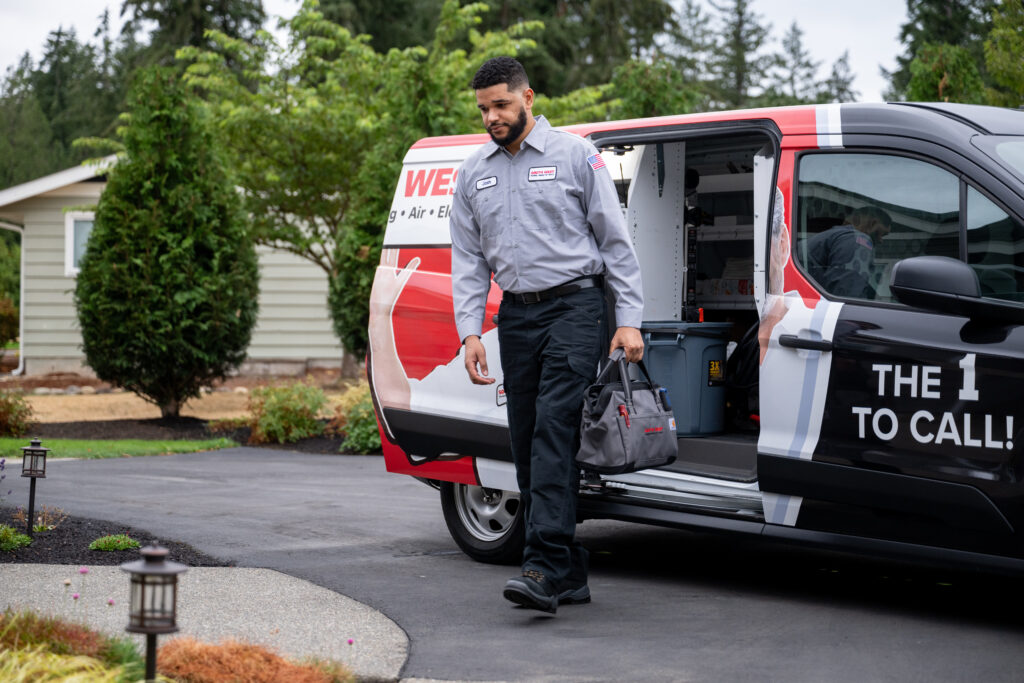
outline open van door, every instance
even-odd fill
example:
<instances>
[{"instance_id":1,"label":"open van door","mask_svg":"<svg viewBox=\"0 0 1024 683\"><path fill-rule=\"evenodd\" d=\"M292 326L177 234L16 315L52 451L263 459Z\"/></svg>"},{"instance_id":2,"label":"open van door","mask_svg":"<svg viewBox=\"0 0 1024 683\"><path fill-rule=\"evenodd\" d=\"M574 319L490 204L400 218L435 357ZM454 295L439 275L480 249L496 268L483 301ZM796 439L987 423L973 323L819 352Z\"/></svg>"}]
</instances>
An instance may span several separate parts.
<instances>
[{"instance_id":1,"label":"open van door","mask_svg":"<svg viewBox=\"0 0 1024 683\"><path fill-rule=\"evenodd\" d=\"M1007 300L986 303L978 277L964 258L981 244L997 253L987 254L981 272L994 283L992 262L1008 250L1011 264L1024 249L1024 224L968 181L959 170L971 168L966 160L953 164L896 150L808 152L796 158L797 198L791 274L821 299L813 307L805 304L810 297L794 297L773 329L762 372L762 429L758 463L767 521L818 534L847 534L922 545L956 547L978 552L996 552L1012 539L1014 530L999 502L1009 497L1016 470L1022 420L1018 390L1024 374L1024 333L1017 272L1008 268L998 290ZM825 272L814 252L828 236L842 233L859 242L858 264L830 265ZM883 229L859 227L853 215L869 210Z\"/></svg>"}]
</instances>

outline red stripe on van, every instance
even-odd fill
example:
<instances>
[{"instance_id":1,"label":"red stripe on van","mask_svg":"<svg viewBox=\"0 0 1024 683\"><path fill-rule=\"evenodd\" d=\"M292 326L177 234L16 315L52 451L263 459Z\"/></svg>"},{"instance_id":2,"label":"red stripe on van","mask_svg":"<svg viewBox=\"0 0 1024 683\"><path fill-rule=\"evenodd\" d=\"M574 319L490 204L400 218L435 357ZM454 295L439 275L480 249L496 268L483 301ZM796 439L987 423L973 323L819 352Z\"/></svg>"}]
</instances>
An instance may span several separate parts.
<instances>
[{"instance_id":1,"label":"red stripe on van","mask_svg":"<svg viewBox=\"0 0 1024 683\"><path fill-rule=\"evenodd\" d=\"M415 466L411 465L404 451L396 445L391 443L382 435L382 445L387 472L389 472L470 485L479 485L472 458L467 456L454 461L436 461Z\"/></svg>"}]
</instances>

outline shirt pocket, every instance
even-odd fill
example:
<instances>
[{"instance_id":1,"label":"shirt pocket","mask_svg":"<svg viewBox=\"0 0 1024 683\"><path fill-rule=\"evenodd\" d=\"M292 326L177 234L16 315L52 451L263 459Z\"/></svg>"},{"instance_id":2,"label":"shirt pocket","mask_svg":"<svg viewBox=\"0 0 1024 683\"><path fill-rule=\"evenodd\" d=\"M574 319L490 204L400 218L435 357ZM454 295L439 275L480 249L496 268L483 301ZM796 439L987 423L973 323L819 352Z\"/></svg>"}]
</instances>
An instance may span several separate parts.
<instances>
[{"instance_id":1,"label":"shirt pocket","mask_svg":"<svg viewBox=\"0 0 1024 683\"><path fill-rule=\"evenodd\" d=\"M486 238L492 238L504 232L505 228L505 220L503 215L504 195L495 188L491 187L476 191L470 199L482 236Z\"/></svg>"},{"instance_id":2,"label":"shirt pocket","mask_svg":"<svg viewBox=\"0 0 1024 683\"><path fill-rule=\"evenodd\" d=\"M532 230L551 231L560 229L563 225L567 199L565 187L557 180L543 181L528 182L523 192L525 225L525 229Z\"/></svg>"}]
</instances>

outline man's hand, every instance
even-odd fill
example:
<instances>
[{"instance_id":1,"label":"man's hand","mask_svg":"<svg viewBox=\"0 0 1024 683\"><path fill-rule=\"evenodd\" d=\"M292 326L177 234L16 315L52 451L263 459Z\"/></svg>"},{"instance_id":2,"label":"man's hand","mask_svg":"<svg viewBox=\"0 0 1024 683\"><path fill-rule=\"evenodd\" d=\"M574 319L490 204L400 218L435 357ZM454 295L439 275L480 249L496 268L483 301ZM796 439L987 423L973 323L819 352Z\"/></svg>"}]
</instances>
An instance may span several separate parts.
<instances>
[{"instance_id":1,"label":"man's hand","mask_svg":"<svg viewBox=\"0 0 1024 683\"><path fill-rule=\"evenodd\" d=\"M480 385L486 385L495 383L495 379L488 377L488 369L486 357L486 351L479 337L475 335L469 335L465 341L465 367L472 383Z\"/></svg>"},{"instance_id":2,"label":"man's hand","mask_svg":"<svg viewBox=\"0 0 1024 683\"><path fill-rule=\"evenodd\" d=\"M637 362L641 360L643 356L644 344L639 329L632 327L618 327L610 344L609 355L617 348L623 348L627 362Z\"/></svg>"}]
</instances>

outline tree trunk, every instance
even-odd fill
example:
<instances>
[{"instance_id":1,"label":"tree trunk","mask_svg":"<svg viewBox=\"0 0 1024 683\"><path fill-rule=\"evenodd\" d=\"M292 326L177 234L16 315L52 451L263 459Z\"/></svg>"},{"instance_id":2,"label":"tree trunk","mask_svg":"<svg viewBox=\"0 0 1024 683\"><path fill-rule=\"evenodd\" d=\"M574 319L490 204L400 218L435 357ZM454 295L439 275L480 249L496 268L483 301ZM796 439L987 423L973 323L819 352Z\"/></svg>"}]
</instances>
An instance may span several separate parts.
<instances>
[{"instance_id":1,"label":"tree trunk","mask_svg":"<svg viewBox=\"0 0 1024 683\"><path fill-rule=\"evenodd\" d=\"M179 417L181 405L181 401L171 398L173 399L167 399L160 404L161 416L163 419L170 418L175 418Z\"/></svg>"}]
</instances>

